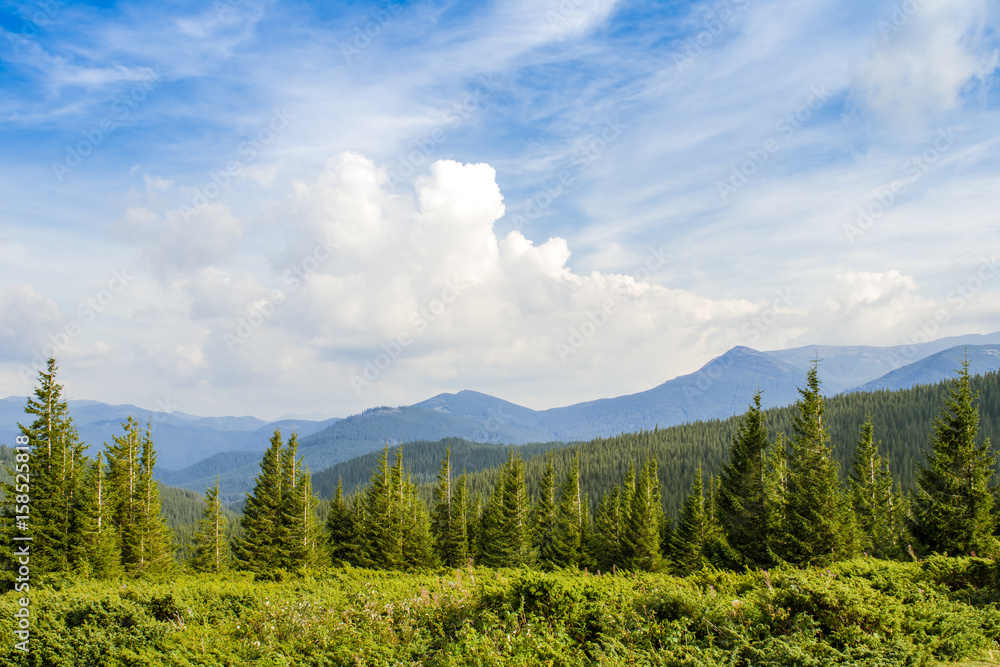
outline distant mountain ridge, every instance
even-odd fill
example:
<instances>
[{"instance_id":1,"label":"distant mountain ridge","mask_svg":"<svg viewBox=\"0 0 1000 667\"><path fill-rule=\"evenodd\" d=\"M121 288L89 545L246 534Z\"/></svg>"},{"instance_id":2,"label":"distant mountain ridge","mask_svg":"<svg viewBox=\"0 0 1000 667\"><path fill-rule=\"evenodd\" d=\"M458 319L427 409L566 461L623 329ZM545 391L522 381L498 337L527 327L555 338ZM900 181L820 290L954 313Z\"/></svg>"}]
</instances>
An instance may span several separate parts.
<instances>
[{"instance_id":1,"label":"distant mountain ridge","mask_svg":"<svg viewBox=\"0 0 1000 667\"><path fill-rule=\"evenodd\" d=\"M808 368L817 357L825 395L861 390L904 389L920 384L932 384L953 376L959 361L967 351L974 374L1000 368L1000 337L999 333L955 337L912 346L809 346L764 352L738 345L696 371L635 394L594 400L545 410L535 410L472 390L440 394L410 406L372 408L346 418L317 421L294 419L267 422L251 417L197 417L180 413L151 413L129 405L112 406L94 401L70 401L70 411L84 440L98 446L122 431L120 424L129 414L144 422L152 417L159 459L158 474L166 482L201 492L219 475L229 492L248 489L257 472L257 461L275 428L300 434L300 451L313 472L391 444L458 438L477 443L508 444L574 442L702 420L723 419L743 413L757 388L761 389L764 408L787 406L796 400ZM13 442L17 421L24 421L24 398L14 397L0 400L0 442Z\"/></svg>"},{"instance_id":2,"label":"distant mountain ridge","mask_svg":"<svg viewBox=\"0 0 1000 667\"><path fill-rule=\"evenodd\" d=\"M183 468L218 453L234 450L263 451L275 427L287 432L295 430L301 435L307 435L326 428L336 422L337 418L316 422L305 420L283 420L268 422L251 416L229 417L200 417L179 412L166 412L146 410L130 404L111 405L94 400L70 400L67 405L82 440L90 445L88 452L91 456L101 449L104 443L123 432L121 425L130 415L145 425L150 420L157 448L158 468ZM26 422L27 416L24 411L27 397L9 397L0 400L0 441L11 445L18 431L17 424Z\"/></svg>"}]
</instances>

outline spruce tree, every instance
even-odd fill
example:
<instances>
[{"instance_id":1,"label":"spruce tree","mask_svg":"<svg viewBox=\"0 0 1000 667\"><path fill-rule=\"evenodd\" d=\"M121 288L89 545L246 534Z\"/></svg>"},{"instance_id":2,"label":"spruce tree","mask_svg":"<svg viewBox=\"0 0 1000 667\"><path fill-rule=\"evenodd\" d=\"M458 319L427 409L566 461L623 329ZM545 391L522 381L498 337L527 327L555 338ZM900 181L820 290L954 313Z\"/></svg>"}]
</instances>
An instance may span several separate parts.
<instances>
[{"instance_id":1,"label":"spruce tree","mask_svg":"<svg viewBox=\"0 0 1000 667\"><path fill-rule=\"evenodd\" d=\"M142 435L141 441L138 485L137 489L138 493L139 522L138 533L139 540L138 561L132 564L134 572L138 574L169 572L174 569L172 534L163 517L158 484L154 476L156 454L151 432L151 421Z\"/></svg>"},{"instance_id":2,"label":"spruce tree","mask_svg":"<svg viewBox=\"0 0 1000 667\"><path fill-rule=\"evenodd\" d=\"M631 503L626 540L630 568L645 571L656 571L662 567L662 554L660 540L660 527L664 518L659 484L657 463L655 457L649 457L636 480L634 492L631 496Z\"/></svg>"},{"instance_id":3,"label":"spruce tree","mask_svg":"<svg viewBox=\"0 0 1000 667\"><path fill-rule=\"evenodd\" d=\"M24 412L34 418L30 426L18 425L22 435L28 437L31 450L30 467L31 473L29 527L33 537L31 561L32 572L37 573L68 570L71 565L70 554L80 553L80 545L73 543L80 538L71 528L80 520L75 514L81 506L80 498L83 475L86 468L84 452L87 447L80 440L62 395L63 386L55 382L58 368L54 359L50 358L44 371L38 373L38 385L27 402Z\"/></svg>"},{"instance_id":4,"label":"spruce tree","mask_svg":"<svg viewBox=\"0 0 1000 667\"><path fill-rule=\"evenodd\" d=\"M700 464L694 476L691 492L685 500L678 522L677 530L673 534L673 542L671 548L672 566L673 572L683 577L702 568L707 562L704 555L709 522L703 488L703 474Z\"/></svg>"},{"instance_id":5,"label":"spruce tree","mask_svg":"<svg viewBox=\"0 0 1000 667\"><path fill-rule=\"evenodd\" d=\"M770 548L769 528L771 523L768 484L767 451L770 443L761 406L761 393L758 389L732 440L728 460L721 470L717 501L718 505L718 519L728 544L739 556L740 563L754 567L770 567L775 560Z\"/></svg>"},{"instance_id":6,"label":"spruce tree","mask_svg":"<svg viewBox=\"0 0 1000 667\"><path fill-rule=\"evenodd\" d=\"M458 480L453 497L452 508L451 532L450 543L453 549L453 559L449 564L453 567L462 567L467 565L470 554L468 508L469 501L467 476L464 471Z\"/></svg>"},{"instance_id":7,"label":"spruce tree","mask_svg":"<svg viewBox=\"0 0 1000 667\"><path fill-rule=\"evenodd\" d=\"M556 513L554 455L550 452L547 461L547 465L540 482L539 496L532 513L533 544L537 552L537 560L544 569L553 567L558 563L555 549Z\"/></svg>"},{"instance_id":8,"label":"spruce tree","mask_svg":"<svg viewBox=\"0 0 1000 667\"><path fill-rule=\"evenodd\" d=\"M800 398L796 405L797 413L793 418L793 434L787 464L787 487L785 496L784 559L797 564L822 564L843 557L838 469L829 444L829 436L823 421L824 411L818 376L818 362L814 362L807 374L807 387L799 390Z\"/></svg>"},{"instance_id":9,"label":"spruce tree","mask_svg":"<svg viewBox=\"0 0 1000 667\"><path fill-rule=\"evenodd\" d=\"M457 554L458 545L453 542L458 533L452 529L455 518L454 497L452 490L452 473L449 446L446 450L445 458L442 462L434 492L434 506L431 516L431 529L434 540L435 552L442 563L450 567L458 567L465 559Z\"/></svg>"},{"instance_id":10,"label":"spruce tree","mask_svg":"<svg viewBox=\"0 0 1000 667\"><path fill-rule=\"evenodd\" d=\"M281 566L281 561L279 549L280 545L276 542L280 533L282 517L281 495L282 477L282 439L280 430L276 429L260 463L261 470L256 479L253 492L247 494L242 520L243 536L237 542L234 549L235 562L239 568L261 574L270 572Z\"/></svg>"},{"instance_id":11,"label":"spruce tree","mask_svg":"<svg viewBox=\"0 0 1000 667\"><path fill-rule=\"evenodd\" d=\"M849 477L851 508L856 529L856 541L858 549L874 557L889 558L899 555L896 530L898 506L893 489L893 482L888 463L879 453L879 442L874 440L872 419L869 415L861 428L861 434L854 453Z\"/></svg>"},{"instance_id":12,"label":"spruce tree","mask_svg":"<svg viewBox=\"0 0 1000 667\"><path fill-rule=\"evenodd\" d=\"M511 449L501 474L505 476L502 498L502 514L501 552L509 567L529 564L532 558L530 523L530 503L526 489L524 463L520 453Z\"/></svg>"},{"instance_id":13,"label":"spruce tree","mask_svg":"<svg viewBox=\"0 0 1000 667\"><path fill-rule=\"evenodd\" d=\"M405 565L412 568L428 567L435 564L434 541L431 532L430 516L424 503L417 493L417 488L412 479L412 473L407 473L402 486L403 539L402 544L402 560Z\"/></svg>"},{"instance_id":14,"label":"spruce tree","mask_svg":"<svg viewBox=\"0 0 1000 667\"><path fill-rule=\"evenodd\" d=\"M914 501L914 533L926 551L957 555L976 554L985 556L997 553L997 542L994 537L993 492L989 484L995 460L990 450L989 439L977 444L979 424L978 397L970 388L969 362L966 357L938 418L934 421L930 453L925 464L919 466L916 473L917 491Z\"/></svg>"},{"instance_id":15,"label":"spruce tree","mask_svg":"<svg viewBox=\"0 0 1000 667\"><path fill-rule=\"evenodd\" d=\"M597 570L608 572L624 566L624 560L622 555L624 538L627 527L628 507L623 506L622 495L619 485L615 484L603 497L598 507L594 522L594 528L588 542L590 555Z\"/></svg>"},{"instance_id":16,"label":"spruce tree","mask_svg":"<svg viewBox=\"0 0 1000 667\"><path fill-rule=\"evenodd\" d=\"M114 528L113 517L115 507L108 483L103 453L98 453L93 463L89 465L85 474L82 492L79 527L81 542L81 553L73 559L78 563L77 568L81 573L99 578L111 578L121 574L121 553L118 531Z\"/></svg>"},{"instance_id":17,"label":"spruce tree","mask_svg":"<svg viewBox=\"0 0 1000 667\"><path fill-rule=\"evenodd\" d=\"M560 490L560 498L555 517L555 532L553 542L553 564L562 567L579 568L584 559L585 516L585 508L583 494L580 487L579 464L579 455L576 454Z\"/></svg>"},{"instance_id":18,"label":"spruce tree","mask_svg":"<svg viewBox=\"0 0 1000 667\"><path fill-rule=\"evenodd\" d=\"M339 566L348 564L357 565L358 535L357 517L343 494L342 480L338 480L335 496L331 502L326 522L328 551L332 565Z\"/></svg>"},{"instance_id":19,"label":"spruce tree","mask_svg":"<svg viewBox=\"0 0 1000 667\"><path fill-rule=\"evenodd\" d=\"M105 446L105 454L108 462L107 481L112 508L111 515L121 553L120 562L129 573L135 572L137 563L143 560L144 544L143 507L141 503L141 456L143 441L139 423L130 416L122 426L124 433L120 436L112 435L112 443Z\"/></svg>"},{"instance_id":20,"label":"spruce tree","mask_svg":"<svg viewBox=\"0 0 1000 667\"><path fill-rule=\"evenodd\" d=\"M222 506L219 496L219 477L217 476L215 484L207 490L204 498L205 504L202 518L199 522L198 531L194 537L194 553L190 561L191 567L197 571L218 573L228 569L231 555L227 533L228 520L222 510Z\"/></svg>"}]
</instances>

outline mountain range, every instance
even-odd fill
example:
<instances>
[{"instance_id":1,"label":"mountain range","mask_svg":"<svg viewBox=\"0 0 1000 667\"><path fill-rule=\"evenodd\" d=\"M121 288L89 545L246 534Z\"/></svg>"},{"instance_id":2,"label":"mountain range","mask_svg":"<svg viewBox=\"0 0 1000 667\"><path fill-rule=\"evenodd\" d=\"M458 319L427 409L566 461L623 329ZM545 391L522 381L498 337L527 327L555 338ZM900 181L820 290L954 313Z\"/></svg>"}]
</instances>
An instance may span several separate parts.
<instances>
[{"instance_id":1,"label":"mountain range","mask_svg":"<svg viewBox=\"0 0 1000 667\"><path fill-rule=\"evenodd\" d=\"M259 469L259 456L275 428L300 434L300 451L313 472L391 444L456 437L475 442L502 444L561 441L572 442L701 420L724 418L744 412L756 389L761 389L764 408L793 404L812 361L819 359L819 376L826 396L853 391L898 390L951 378L966 356L973 375L997 370L1000 365L1000 333L947 338L920 344L888 347L860 346L808 346L764 352L738 345L693 373L675 378L643 392L538 411L473 390L441 394L410 406L376 407L346 418L325 420L291 419L268 422L251 417L198 417L181 413L148 412L131 405L109 405L93 401L70 401L70 411L84 441L99 444L121 432L121 422L130 415L144 422L151 418L159 457L158 473L162 482L202 492L219 474L224 489L232 495L249 489ZM12 443L18 421L25 421L23 396L0 400L0 442Z\"/></svg>"}]
</instances>

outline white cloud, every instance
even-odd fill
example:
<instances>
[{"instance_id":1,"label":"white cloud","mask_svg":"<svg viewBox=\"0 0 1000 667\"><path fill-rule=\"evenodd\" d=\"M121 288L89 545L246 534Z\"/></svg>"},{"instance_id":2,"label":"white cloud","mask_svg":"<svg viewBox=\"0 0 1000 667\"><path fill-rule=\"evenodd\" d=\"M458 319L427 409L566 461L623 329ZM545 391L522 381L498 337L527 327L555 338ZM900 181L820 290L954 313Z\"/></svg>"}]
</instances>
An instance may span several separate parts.
<instances>
[{"instance_id":1,"label":"white cloud","mask_svg":"<svg viewBox=\"0 0 1000 667\"><path fill-rule=\"evenodd\" d=\"M963 90L973 83L984 81L994 74L998 62L995 45L986 38L987 6L985 0L924 0L917 2L894 4L890 13L877 22L881 35L865 61L856 65L853 72L855 94L875 113L887 119L919 120L924 116L952 110L963 105Z\"/></svg>"}]
</instances>

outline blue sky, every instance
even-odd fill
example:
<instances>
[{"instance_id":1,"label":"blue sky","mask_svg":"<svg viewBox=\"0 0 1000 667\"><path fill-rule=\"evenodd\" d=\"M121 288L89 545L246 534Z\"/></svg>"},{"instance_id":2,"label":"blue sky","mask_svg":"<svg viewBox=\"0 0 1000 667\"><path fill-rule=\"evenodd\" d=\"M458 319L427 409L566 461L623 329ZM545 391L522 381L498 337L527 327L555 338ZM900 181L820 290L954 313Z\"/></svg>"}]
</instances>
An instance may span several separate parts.
<instances>
[{"instance_id":1,"label":"blue sky","mask_svg":"<svg viewBox=\"0 0 1000 667\"><path fill-rule=\"evenodd\" d=\"M374 405L410 404L440 392L474 388L537 409L637 391L690 371L735 345L772 349L817 343L884 345L1000 329L997 211L1000 207L997 6L985 0L632 2L609 0L375 3L311 3L223 0L213 3L77 3L45 1L2 5L0 54L0 394L25 395L41 358L55 354L71 396L200 414L349 414Z\"/></svg>"}]
</instances>

